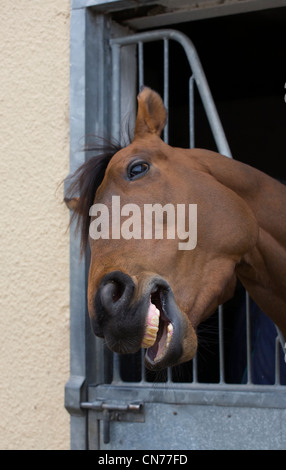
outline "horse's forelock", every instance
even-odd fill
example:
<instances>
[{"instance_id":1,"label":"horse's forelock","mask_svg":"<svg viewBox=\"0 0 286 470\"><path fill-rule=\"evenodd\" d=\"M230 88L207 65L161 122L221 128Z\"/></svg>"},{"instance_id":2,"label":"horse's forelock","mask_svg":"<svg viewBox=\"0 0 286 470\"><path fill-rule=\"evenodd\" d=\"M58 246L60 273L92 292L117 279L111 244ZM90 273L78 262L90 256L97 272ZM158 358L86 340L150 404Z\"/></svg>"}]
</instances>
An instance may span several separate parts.
<instances>
[{"instance_id":1,"label":"horse's forelock","mask_svg":"<svg viewBox=\"0 0 286 470\"><path fill-rule=\"evenodd\" d=\"M71 175L66 178L67 188L65 196L68 199L78 198L77 203L77 208L72 214L71 221L76 220L76 230L81 232L81 248L83 253L87 246L90 221L89 210L93 203L96 192L98 188L103 180L107 166L112 157L122 148L119 144L104 141L103 145L91 145L85 148L85 151L94 153L95 155L88 159Z\"/></svg>"}]
</instances>

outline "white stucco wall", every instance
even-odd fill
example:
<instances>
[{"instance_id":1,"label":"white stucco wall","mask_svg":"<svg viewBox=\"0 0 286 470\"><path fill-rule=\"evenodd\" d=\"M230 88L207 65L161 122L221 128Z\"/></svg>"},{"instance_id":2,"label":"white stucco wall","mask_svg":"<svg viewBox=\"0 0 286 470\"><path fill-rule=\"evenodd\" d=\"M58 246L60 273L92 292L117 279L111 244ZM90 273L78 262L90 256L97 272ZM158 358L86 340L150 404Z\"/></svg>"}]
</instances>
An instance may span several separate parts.
<instances>
[{"instance_id":1,"label":"white stucco wall","mask_svg":"<svg viewBox=\"0 0 286 470\"><path fill-rule=\"evenodd\" d=\"M69 0L1 0L0 29L0 164L1 190L0 297L1 350L0 360L0 449L69 449L69 416L64 407L64 386L69 376L69 244L67 228L69 215L62 201L62 187L57 187L69 171L69 29L70 5Z\"/></svg>"}]
</instances>

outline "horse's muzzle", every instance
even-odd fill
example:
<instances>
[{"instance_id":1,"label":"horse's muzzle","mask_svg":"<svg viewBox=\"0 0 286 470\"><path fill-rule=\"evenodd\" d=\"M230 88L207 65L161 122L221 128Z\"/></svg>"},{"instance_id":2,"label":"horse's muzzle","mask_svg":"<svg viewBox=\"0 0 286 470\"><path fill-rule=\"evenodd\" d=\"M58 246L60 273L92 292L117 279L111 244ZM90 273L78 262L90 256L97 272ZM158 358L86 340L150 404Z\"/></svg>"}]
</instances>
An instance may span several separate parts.
<instances>
[{"instance_id":1,"label":"horse's muzzle","mask_svg":"<svg viewBox=\"0 0 286 470\"><path fill-rule=\"evenodd\" d=\"M140 279L132 278L128 275L120 271L113 271L103 277L96 294L94 305L95 315L91 315L91 323L95 335L103 337L108 347L116 353L135 353L142 347L147 349L145 358L146 366L153 370L158 370L180 362L183 353L182 342L186 329L185 321L180 310L177 305L171 288L167 282L159 276L150 274Z\"/></svg>"}]
</instances>

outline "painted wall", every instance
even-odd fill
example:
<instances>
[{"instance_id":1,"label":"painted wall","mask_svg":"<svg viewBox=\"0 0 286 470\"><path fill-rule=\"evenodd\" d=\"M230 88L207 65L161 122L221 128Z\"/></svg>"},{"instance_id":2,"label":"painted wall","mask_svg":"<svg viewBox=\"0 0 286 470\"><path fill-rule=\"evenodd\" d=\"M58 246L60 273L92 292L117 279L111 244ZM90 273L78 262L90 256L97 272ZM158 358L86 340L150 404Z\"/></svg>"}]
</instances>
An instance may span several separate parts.
<instances>
[{"instance_id":1,"label":"painted wall","mask_svg":"<svg viewBox=\"0 0 286 470\"><path fill-rule=\"evenodd\" d=\"M69 215L62 201L62 187L57 187L69 171L69 25L70 7L69 0L14 0L1 0L0 31L0 192L1 207L0 280L0 314L1 332L0 349L0 449L69 449L69 416L64 407L64 386L69 376L69 237L67 229Z\"/></svg>"}]
</instances>

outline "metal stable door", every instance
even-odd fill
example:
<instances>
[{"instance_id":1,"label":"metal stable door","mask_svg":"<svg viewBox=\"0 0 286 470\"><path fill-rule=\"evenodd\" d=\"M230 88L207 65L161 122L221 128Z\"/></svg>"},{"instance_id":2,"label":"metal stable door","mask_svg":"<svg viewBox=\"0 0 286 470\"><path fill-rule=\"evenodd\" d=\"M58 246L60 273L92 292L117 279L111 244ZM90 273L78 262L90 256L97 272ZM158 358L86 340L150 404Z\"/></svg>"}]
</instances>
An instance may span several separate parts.
<instances>
[{"instance_id":1,"label":"metal stable door","mask_svg":"<svg viewBox=\"0 0 286 470\"><path fill-rule=\"evenodd\" d=\"M246 293L245 305L246 319L246 334L247 378L244 384L227 383L225 376L225 362L223 316L223 305L218 308L218 362L219 376L216 383L207 383L201 380L197 357L187 366L187 377L180 381L172 368L155 377L145 371L143 351L131 356L117 356L106 349L103 341L97 338L91 347L97 370L94 383L87 383L84 377L71 377L66 390L66 404L75 421L87 417L89 449L116 450L139 449L146 450L223 449L286 449L286 386L280 384L280 367L282 351L278 337L275 341L275 383L271 385L256 385L252 380L251 357L250 300ZM194 46L186 36L174 30L161 30L111 39L110 44L112 51L112 134L117 140L121 139L121 108L123 88L122 78L126 64L121 58L125 47L136 46L138 61L137 69L139 90L144 83L144 46L146 42L161 41L163 45L164 65L162 72L165 104L168 109L169 87L169 41L175 41L183 47L190 66L189 87L189 142L191 147L195 145L194 124L194 91L196 86L203 105L219 152L231 158L231 153L202 68ZM164 140L168 143L168 126L164 132Z\"/></svg>"}]
</instances>

